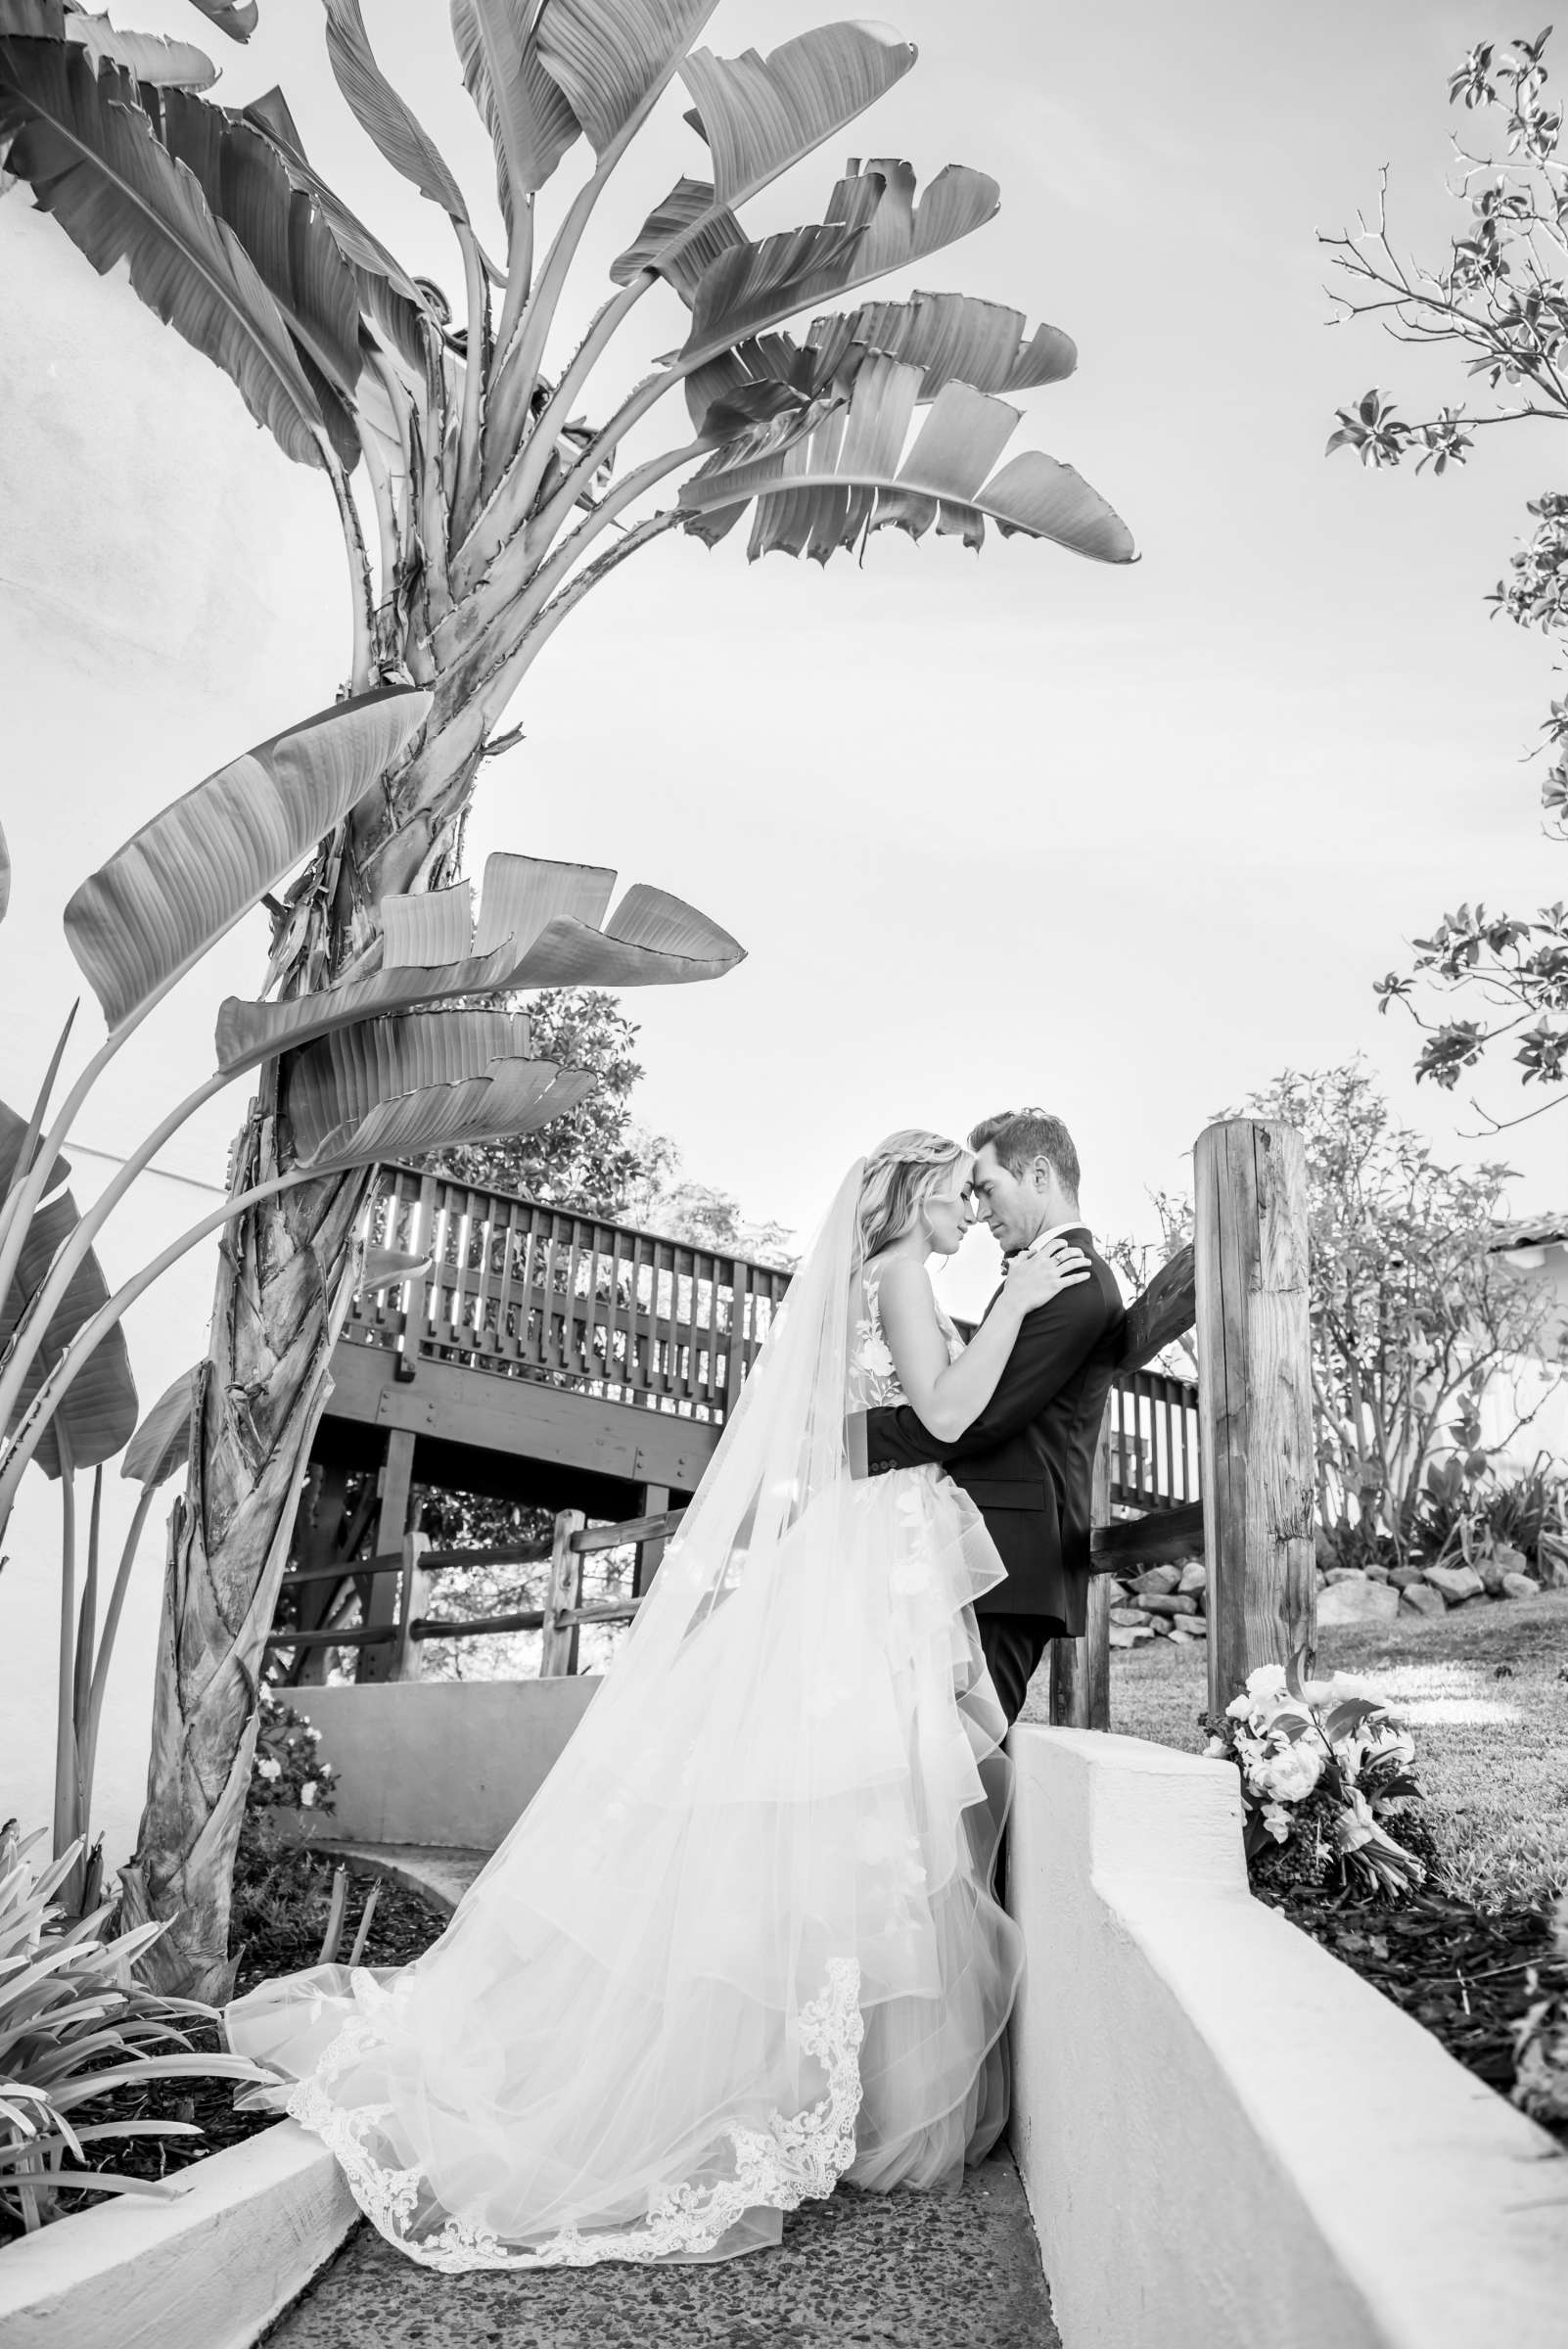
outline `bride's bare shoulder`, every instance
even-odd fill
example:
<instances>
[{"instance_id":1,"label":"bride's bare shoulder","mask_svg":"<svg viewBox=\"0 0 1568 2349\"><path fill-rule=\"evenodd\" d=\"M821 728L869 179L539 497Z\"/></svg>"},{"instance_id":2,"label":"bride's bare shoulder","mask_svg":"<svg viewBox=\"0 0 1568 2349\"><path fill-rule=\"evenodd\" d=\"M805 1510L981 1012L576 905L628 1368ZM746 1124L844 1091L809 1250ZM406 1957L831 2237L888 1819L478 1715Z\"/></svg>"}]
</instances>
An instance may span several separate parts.
<instances>
[{"instance_id":1,"label":"bride's bare shoulder","mask_svg":"<svg viewBox=\"0 0 1568 2349\"><path fill-rule=\"evenodd\" d=\"M866 1268L867 1279L875 1285L884 1313L891 1307L895 1313L912 1313L922 1310L934 1319L936 1313L935 1294L928 1271L922 1263L912 1257L889 1256L874 1260Z\"/></svg>"}]
</instances>

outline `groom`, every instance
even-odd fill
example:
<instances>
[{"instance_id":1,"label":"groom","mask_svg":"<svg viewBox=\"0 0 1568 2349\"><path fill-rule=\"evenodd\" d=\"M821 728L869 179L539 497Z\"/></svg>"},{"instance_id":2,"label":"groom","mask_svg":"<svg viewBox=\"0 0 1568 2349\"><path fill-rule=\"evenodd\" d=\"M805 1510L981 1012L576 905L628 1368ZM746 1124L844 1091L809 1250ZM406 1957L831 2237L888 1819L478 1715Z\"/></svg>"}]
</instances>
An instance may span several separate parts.
<instances>
[{"instance_id":1,"label":"groom","mask_svg":"<svg viewBox=\"0 0 1568 2349\"><path fill-rule=\"evenodd\" d=\"M1021 1711L1030 1681L1050 1638L1082 1635L1085 1626L1092 1466L1106 1398L1124 1343L1126 1317L1114 1275L1096 1252L1079 1207L1080 1163L1072 1138L1059 1119L1035 1109L989 1118L972 1131L974 1214L985 1221L1009 1260L1061 1241L1087 1257L1089 1275L1027 1315L992 1399L960 1437L946 1443L931 1437L909 1405L875 1407L866 1414L868 1472L940 1461L978 1506L1006 1569L1005 1579L975 1601L985 1659L1010 1727Z\"/></svg>"}]
</instances>

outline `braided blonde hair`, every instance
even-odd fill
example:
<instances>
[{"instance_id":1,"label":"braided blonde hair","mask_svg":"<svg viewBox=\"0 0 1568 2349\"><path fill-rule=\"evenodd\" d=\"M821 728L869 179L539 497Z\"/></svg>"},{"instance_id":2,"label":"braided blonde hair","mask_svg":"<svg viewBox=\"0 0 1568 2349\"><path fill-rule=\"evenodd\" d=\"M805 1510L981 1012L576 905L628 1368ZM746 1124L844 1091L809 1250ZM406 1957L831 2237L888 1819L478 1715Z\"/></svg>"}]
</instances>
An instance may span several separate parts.
<instances>
[{"instance_id":1,"label":"braided blonde hair","mask_svg":"<svg viewBox=\"0 0 1568 2349\"><path fill-rule=\"evenodd\" d=\"M963 1144L926 1129L901 1129L887 1136L866 1158L859 1198L859 1227L863 1259L870 1259L903 1231L925 1197L938 1187L944 1175L968 1162L974 1154Z\"/></svg>"}]
</instances>

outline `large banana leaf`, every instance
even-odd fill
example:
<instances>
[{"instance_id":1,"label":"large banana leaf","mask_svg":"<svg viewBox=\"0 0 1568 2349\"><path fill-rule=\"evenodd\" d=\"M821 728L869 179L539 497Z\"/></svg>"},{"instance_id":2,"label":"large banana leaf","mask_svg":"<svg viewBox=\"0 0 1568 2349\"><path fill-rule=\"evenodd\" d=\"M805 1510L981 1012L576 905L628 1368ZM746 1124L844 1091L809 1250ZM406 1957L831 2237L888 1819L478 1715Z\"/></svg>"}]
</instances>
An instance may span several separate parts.
<instances>
[{"instance_id":1,"label":"large banana leaf","mask_svg":"<svg viewBox=\"0 0 1568 2349\"><path fill-rule=\"evenodd\" d=\"M34 1455L52 1478L62 1474L57 1429L64 1420L71 1467L92 1467L115 1455L126 1442L136 1425L137 1402L123 1335L116 1324L87 1359ZM0 1303L0 1357L4 1352L27 1302L41 1286L56 1253L76 1227L80 1219L71 1193L58 1189L37 1208L26 1230L9 1292ZM54 1363L77 1331L108 1299L108 1290L95 1254L88 1252L49 1323L4 1435L13 1433ZM16 1113L0 1103L0 1195L4 1192L27 1128ZM65 1163L58 1160L50 1174L51 1188L65 1175Z\"/></svg>"},{"instance_id":2,"label":"large banana leaf","mask_svg":"<svg viewBox=\"0 0 1568 2349\"><path fill-rule=\"evenodd\" d=\"M387 247L356 217L306 161L299 131L281 90L276 86L228 120L245 123L270 140L294 188L313 200L358 284L365 312L417 376L425 365L422 321L434 316L427 297Z\"/></svg>"},{"instance_id":3,"label":"large banana leaf","mask_svg":"<svg viewBox=\"0 0 1568 2349\"><path fill-rule=\"evenodd\" d=\"M689 305L704 273L727 249L746 242L745 232L733 210L716 205L712 183L682 177L645 221L635 240L613 261L609 275L616 284L628 285L645 270L659 271Z\"/></svg>"},{"instance_id":4,"label":"large banana leaf","mask_svg":"<svg viewBox=\"0 0 1568 2349\"><path fill-rule=\"evenodd\" d=\"M549 0L549 5L532 10L538 55L600 157L641 117L669 81L695 35L715 10L718 0Z\"/></svg>"},{"instance_id":5,"label":"large banana leaf","mask_svg":"<svg viewBox=\"0 0 1568 2349\"><path fill-rule=\"evenodd\" d=\"M713 157L715 201L732 209L872 105L914 66L916 49L883 24L848 22L814 28L775 48L765 60L754 49L726 61L700 50L687 57L680 73L695 101L692 116Z\"/></svg>"},{"instance_id":6,"label":"large banana leaf","mask_svg":"<svg viewBox=\"0 0 1568 2349\"><path fill-rule=\"evenodd\" d=\"M450 0L451 23L466 85L489 129L495 154L498 198L510 240L514 233L514 203L544 185L579 133L579 124L565 94L547 70L531 32L539 12L534 0Z\"/></svg>"},{"instance_id":7,"label":"large banana leaf","mask_svg":"<svg viewBox=\"0 0 1568 2349\"><path fill-rule=\"evenodd\" d=\"M554 986L620 987L698 981L719 977L743 956L735 940L683 901L639 884L628 891L611 921L600 928L616 878L610 870L497 852L486 860L481 917L473 921L470 885L382 900L383 950L379 969L331 989L279 1002L224 1000L214 1036L218 1068L230 1076L287 1049L298 1049L363 1021L445 1000Z\"/></svg>"},{"instance_id":8,"label":"large banana leaf","mask_svg":"<svg viewBox=\"0 0 1568 2349\"><path fill-rule=\"evenodd\" d=\"M357 0L323 0L327 17L327 45L330 64L343 95L359 123L392 166L455 219L468 222L468 210L460 189L431 138L413 113L376 65Z\"/></svg>"},{"instance_id":9,"label":"large banana leaf","mask_svg":"<svg viewBox=\"0 0 1568 2349\"><path fill-rule=\"evenodd\" d=\"M727 933L686 903L640 883L630 889L602 930L563 916L548 924L513 972L511 986L531 989L591 987L610 989L703 982L720 977L744 958L745 949Z\"/></svg>"},{"instance_id":10,"label":"large banana leaf","mask_svg":"<svg viewBox=\"0 0 1568 2349\"><path fill-rule=\"evenodd\" d=\"M71 42L13 36L38 0L0 0L0 147L10 140L6 169L30 183L39 207L51 211L101 275L127 259L133 289L176 333L231 376L252 413L296 462L321 465L323 418L284 321L238 239L209 209L197 179L164 150L140 105L134 79L109 62L97 67L85 49Z\"/></svg>"},{"instance_id":11,"label":"large banana leaf","mask_svg":"<svg viewBox=\"0 0 1568 2349\"><path fill-rule=\"evenodd\" d=\"M919 401L931 401L948 381L961 381L986 393L1008 393L1063 380L1077 367L1077 345L1060 330L1044 324L1026 340L1023 313L965 295L917 293L906 302L867 302L854 311L813 319L803 346L781 332L749 339L703 365L686 379L686 394L694 423L720 438L714 412L761 422L769 411L761 394L771 384L798 400L814 398L831 385L847 392L866 355L874 351L923 366Z\"/></svg>"},{"instance_id":12,"label":"large banana leaf","mask_svg":"<svg viewBox=\"0 0 1568 2349\"><path fill-rule=\"evenodd\" d=\"M614 280L626 284L643 269L658 269L690 299L704 268L742 237L733 209L858 115L910 69L916 51L883 25L850 23L816 27L762 57L753 50L727 61L694 50L679 69L697 104L689 117L709 144L715 169L712 184L683 179L648 218L632 245L612 267Z\"/></svg>"},{"instance_id":13,"label":"large banana leaf","mask_svg":"<svg viewBox=\"0 0 1568 2349\"><path fill-rule=\"evenodd\" d=\"M147 1413L126 1449L120 1468L120 1477L156 1488L185 1464L189 1444L190 1423L205 1365L200 1362L178 1376Z\"/></svg>"},{"instance_id":14,"label":"large banana leaf","mask_svg":"<svg viewBox=\"0 0 1568 2349\"><path fill-rule=\"evenodd\" d=\"M27 1141L29 1124L0 1100L0 1201L4 1200L10 1189L21 1154ZM44 1195L54 1192L69 1179L70 1168L64 1156L58 1156L54 1162L44 1188Z\"/></svg>"},{"instance_id":15,"label":"large banana leaf","mask_svg":"<svg viewBox=\"0 0 1568 2349\"><path fill-rule=\"evenodd\" d=\"M598 929L610 902L616 877L613 869L552 860L496 851L487 857L484 874L481 905L473 950L486 953L509 942L519 962L553 920L564 917Z\"/></svg>"},{"instance_id":16,"label":"large banana leaf","mask_svg":"<svg viewBox=\"0 0 1568 2349\"><path fill-rule=\"evenodd\" d=\"M237 759L154 817L74 893L65 912L68 943L102 1006L112 1034L138 1018L334 826L396 760L423 723L433 697L422 689L391 688L345 702L302 722Z\"/></svg>"},{"instance_id":17,"label":"large banana leaf","mask_svg":"<svg viewBox=\"0 0 1568 2349\"><path fill-rule=\"evenodd\" d=\"M853 347L920 365L925 370L918 398L931 401L947 382L960 381L987 394L1007 394L1063 381L1077 369L1077 344L1059 328L1043 323L1026 340L1023 312L974 297L917 291L907 301L864 303L851 314L814 319L805 341L815 358L818 383L840 372Z\"/></svg>"},{"instance_id":18,"label":"large banana leaf","mask_svg":"<svg viewBox=\"0 0 1568 2349\"><path fill-rule=\"evenodd\" d=\"M246 1002L230 997L220 1005L214 1039L218 1069L230 1076L260 1063L282 1050L303 1044L360 1021L453 997L497 993L507 987L516 956L509 941L495 952L442 963L387 966L370 976L329 990L277 1002Z\"/></svg>"},{"instance_id":19,"label":"large banana leaf","mask_svg":"<svg viewBox=\"0 0 1568 2349\"><path fill-rule=\"evenodd\" d=\"M715 538L732 526L744 501L759 502L749 551L753 559L774 548L824 560L838 548L854 546L872 530L893 525L919 538L933 527L978 546L989 519L1004 533L1045 537L1097 561L1132 561L1131 535L1112 508L1072 470L1040 452L1027 452L992 471L1021 412L961 383L945 384L906 448L924 377L923 368L874 354L860 366L848 404L833 398L816 428L782 450L755 456L725 450L681 486L696 534Z\"/></svg>"},{"instance_id":20,"label":"large banana leaf","mask_svg":"<svg viewBox=\"0 0 1568 2349\"><path fill-rule=\"evenodd\" d=\"M144 83L156 87L208 88L217 79L217 68L195 44L164 36L115 29L105 15L92 15L73 0L65 0L64 37L84 47L95 60L107 58ZM54 11L46 0L36 9L40 18L52 15ZM61 37L41 27L42 37Z\"/></svg>"},{"instance_id":21,"label":"large banana leaf","mask_svg":"<svg viewBox=\"0 0 1568 2349\"><path fill-rule=\"evenodd\" d=\"M328 1036L286 1059L284 1099L299 1167L323 1170L442 1147L455 1141L526 1132L582 1100L597 1081L591 1074L528 1059L528 1021L507 1013L463 1011L369 1021Z\"/></svg>"},{"instance_id":22,"label":"large banana leaf","mask_svg":"<svg viewBox=\"0 0 1568 2349\"><path fill-rule=\"evenodd\" d=\"M766 265L777 239L731 248L708 268L695 291L691 331L679 355L682 365L702 364L742 339L755 336L803 309L923 259L987 223L995 213L1000 196L994 179L964 166L946 165L914 206L915 175L903 161L883 159L861 170L852 167L832 191L826 220L848 231L841 253L829 252L817 265L794 272Z\"/></svg>"},{"instance_id":23,"label":"large banana leaf","mask_svg":"<svg viewBox=\"0 0 1568 2349\"><path fill-rule=\"evenodd\" d=\"M257 0L192 0L192 4L211 23L239 43L247 43L258 21Z\"/></svg>"},{"instance_id":24,"label":"large banana leaf","mask_svg":"<svg viewBox=\"0 0 1568 2349\"><path fill-rule=\"evenodd\" d=\"M312 192L295 189L274 141L249 122L178 93L161 109L162 143L198 178L210 208L237 236L294 330L317 363L346 392L352 392L363 365L359 337L360 302L355 282Z\"/></svg>"}]
</instances>

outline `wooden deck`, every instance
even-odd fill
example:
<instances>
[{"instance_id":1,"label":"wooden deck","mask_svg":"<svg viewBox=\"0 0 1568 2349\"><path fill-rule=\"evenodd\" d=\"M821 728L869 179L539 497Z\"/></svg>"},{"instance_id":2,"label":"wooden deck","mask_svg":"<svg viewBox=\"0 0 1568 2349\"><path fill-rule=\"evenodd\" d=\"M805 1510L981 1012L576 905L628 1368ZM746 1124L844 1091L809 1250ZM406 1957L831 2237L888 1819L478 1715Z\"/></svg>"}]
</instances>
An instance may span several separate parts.
<instances>
[{"instance_id":1,"label":"wooden deck","mask_svg":"<svg viewBox=\"0 0 1568 2349\"><path fill-rule=\"evenodd\" d=\"M534 1462L554 1489L574 1475L675 1495L693 1491L789 1284L789 1274L771 1267L406 1170L387 1169L375 1212L373 1244L416 1258L428 1268L356 1302L335 1357L325 1448L372 1457L394 1430L418 1441L422 1452L490 1456L482 1490L518 1485ZM1142 1509L1180 1506L1197 1499L1196 1388L1143 1369L1122 1376L1113 1395L1111 1501Z\"/></svg>"},{"instance_id":2,"label":"wooden deck","mask_svg":"<svg viewBox=\"0 0 1568 2349\"><path fill-rule=\"evenodd\" d=\"M693 1491L789 1282L782 1270L642 1231L407 1171L389 1168L375 1208L374 1245L428 1261L428 1270L357 1302L336 1354L329 1418L366 1429L400 1430L434 1445L672 1493Z\"/></svg>"}]
</instances>

